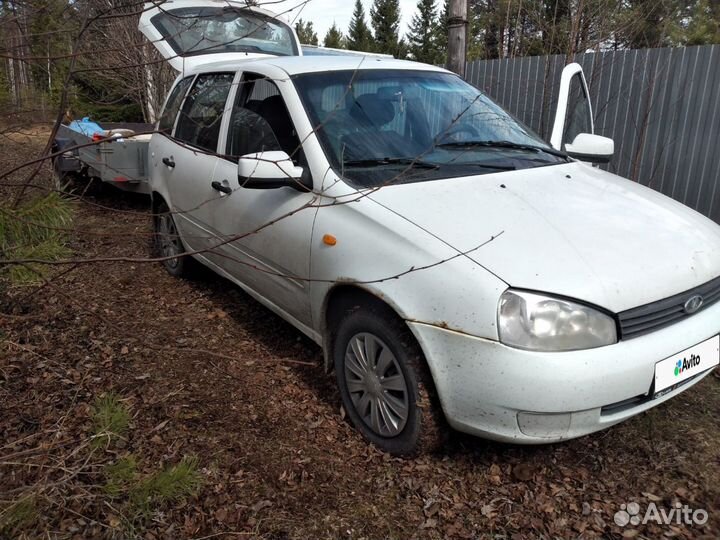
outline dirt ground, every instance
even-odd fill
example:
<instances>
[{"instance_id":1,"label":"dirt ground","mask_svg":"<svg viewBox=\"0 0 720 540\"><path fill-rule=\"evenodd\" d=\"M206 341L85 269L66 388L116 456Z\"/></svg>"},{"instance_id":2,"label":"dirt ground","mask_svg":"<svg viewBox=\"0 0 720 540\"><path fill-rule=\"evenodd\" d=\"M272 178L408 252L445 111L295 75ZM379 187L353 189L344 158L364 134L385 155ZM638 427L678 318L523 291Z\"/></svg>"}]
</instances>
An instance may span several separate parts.
<instances>
[{"instance_id":1,"label":"dirt ground","mask_svg":"<svg viewBox=\"0 0 720 540\"><path fill-rule=\"evenodd\" d=\"M171 278L159 264L102 263L59 268L50 283L40 288L10 288L0 300L0 538L179 538L350 539L463 538L524 540L534 538L719 538L720 530L720 379L712 376L674 400L609 430L562 444L534 447L501 445L454 433L443 453L409 460L394 459L367 445L343 418L333 376L324 374L319 347L228 282L208 274L190 282ZM79 202L71 247L78 256L148 256L150 222L147 199L111 191ZM160 504L141 520L126 520L128 500L107 490L108 467L133 455L140 477L177 463L185 456L196 457L202 484L192 495ZM613 516L631 502L639 502L642 516L650 503L668 512L677 503L709 513L706 525L676 523L617 526ZM118 441L91 444L93 403L111 392L131 414L129 428ZM42 140L5 147L0 172L32 155Z\"/></svg>"}]
</instances>

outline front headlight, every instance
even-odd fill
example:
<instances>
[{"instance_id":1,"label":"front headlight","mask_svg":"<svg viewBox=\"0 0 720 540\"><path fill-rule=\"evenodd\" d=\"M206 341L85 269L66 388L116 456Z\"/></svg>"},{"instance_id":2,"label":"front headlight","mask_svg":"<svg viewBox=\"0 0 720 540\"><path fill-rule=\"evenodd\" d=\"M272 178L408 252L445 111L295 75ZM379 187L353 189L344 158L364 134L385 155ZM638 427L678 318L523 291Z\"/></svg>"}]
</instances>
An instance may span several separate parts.
<instances>
[{"instance_id":1,"label":"front headlight","mask_svg":"<svg viewBox=\"0 0 720 540\"><path fill-rule=\"evenodd\" d=\"M501 296L498 311L498 324L500 341L504 344L523 349L539 351L567 351L593 348L612 344L617 342L616 324L613 318L598 310L576 302L524 291L508 290Z\"/></svg>"}]
</instances>

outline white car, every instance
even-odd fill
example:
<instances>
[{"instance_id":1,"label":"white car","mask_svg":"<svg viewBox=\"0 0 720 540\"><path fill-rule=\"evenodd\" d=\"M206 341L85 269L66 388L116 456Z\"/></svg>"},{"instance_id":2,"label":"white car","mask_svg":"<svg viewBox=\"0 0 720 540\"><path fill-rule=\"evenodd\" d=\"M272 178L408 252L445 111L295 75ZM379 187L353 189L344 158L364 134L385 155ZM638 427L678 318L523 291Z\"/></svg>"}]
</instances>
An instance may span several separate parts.
<instances>
[{"instance_id":1,"label":"white car","mask_svg":"<svg viewBox=\"0 0 720 540\"><path fill-rule=\"evenodd\" d=\"M720 362L720 226L659 193L587 164L611 159L613 142L593 134L592 114L582 70L575 63L564 70L552 145L546 144L479 91L450 72L428 65L375 57L303 57L291 26L263 11L204 0L171 1L145 12L140 27L181 73L171 91L149 151L157 241L168 272L182 276L196 260L229 279L323 347L326 369L335 371L343 404L356 429L383 450L408 455L436 444L444 420L457 430L496 440L518 443L545 443L569 439L603 429L664 402L702 380Z\"/></svg>"}]
</instances>

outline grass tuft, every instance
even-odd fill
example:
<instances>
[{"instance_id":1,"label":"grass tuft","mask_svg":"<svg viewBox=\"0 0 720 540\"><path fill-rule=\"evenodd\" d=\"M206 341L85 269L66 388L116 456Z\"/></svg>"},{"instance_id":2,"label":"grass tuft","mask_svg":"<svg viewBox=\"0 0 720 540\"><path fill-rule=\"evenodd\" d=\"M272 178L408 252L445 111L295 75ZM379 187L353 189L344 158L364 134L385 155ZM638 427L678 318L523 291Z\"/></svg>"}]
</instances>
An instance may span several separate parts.
<instances>
[{"instance_id":1,"label":"grass tuft","mask_svg":"<svg viewBox=\"0 0 720 540\"><path fill-rule=\"evenodd\" d=\"M5 535L9 535L30 525L37 519L38 513L34 497L30 496L21 499L13 503L4 510L0 512L0 537L5 537Z\"/></svg>"},{"instance_id":2,"label":"grass tuft","mask_svg":"<svg viewBox=\"0 0 720 540\"><path fill-rule=\"evenodd\" d=\"M15 209L0 203L0 258L17 261L29 259L57 260L69 257L71 253L67 246L67 235L65 231L72 223L74 211L72 203L56 193L51 193L46 196L33 199ZM40 283L49 271L48 267L36 264L19 265L9 265L2 271L13 285Z\"/></svg>"},{"instance_id":3,"label":"grass tuft","mask_svg":"<svg viewBox=\"0 0 720 540\"><path fill-rule=\"evenodd\" d=\"M107 466L105 470L106 483L103 490L112 497L116 497L127 491L130 485L134 480L137 474L137 463L134 455L130 455L120 459L116 462Z\"/></svg>"},{"instance_id":4,"label":"grass tuft","mask_svg":"<svg viewBox=\"0 0 720 540\"><path fill-rule=\"evenodd\" d=\"M93 406L92 414L92 418L94 429L94 443L100 445L115 438L121 437L128 431L130 420L130 414L127 408L119 399L116 395L111 393L104 395L96 400Z\"/></svg>"},{"instance_id":5,"label":"grass tuft","mask_svg":"<svg viewBox=\"0 0 720 540\"><path fill-rule=\"evenodd\" d=\"M130 505L135 514L148 517L155 508L163 505L181 500L196 493L202 485L203 479L198 470L198 462L196 458L186 457L177 464L155 473L130 488Z\"/></svg>"}]
</instances>

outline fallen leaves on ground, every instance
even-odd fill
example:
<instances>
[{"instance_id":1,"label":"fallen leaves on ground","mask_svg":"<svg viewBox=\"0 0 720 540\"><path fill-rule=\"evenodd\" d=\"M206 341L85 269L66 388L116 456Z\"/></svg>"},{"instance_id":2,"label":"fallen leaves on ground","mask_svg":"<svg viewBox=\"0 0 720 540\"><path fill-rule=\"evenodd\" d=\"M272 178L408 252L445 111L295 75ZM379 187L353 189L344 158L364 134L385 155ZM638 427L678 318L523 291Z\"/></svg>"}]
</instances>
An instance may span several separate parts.
<instances>
[{"instance_id":1,"label":"fallen leaves on ground","mask_svg":"<svg viewBox=\"0 0 720 540\"><path fill-rule=\"evenodd\" d=\"M2 300L0 359L0 498L5 518L13 503L13 515L30 517L4 533L19 538L120 538L171 539L216 536L277 539L330 538L494 538L717 538L720 534L720 381L712 376L671 402L607 431L562 444L534 447L500 445L454 433L443 453L405 461L385 455L363 441L344 418L332 375L324 374L319 348L228 282L209 275L194 281L174 280L157 264L101 263L79 267L53 282L64 294L48 287L28 298L29 290L10 290ZM197 456L203 483L197 495L156 509L141 530L128 529L121 508L98 488L104 468L127 455L135 456L144 475L180 461L185 456ZM82 255L146 256L150 226L146 199L109 192L90 199L93 204L78 204L78 227L71 248ZM615 512L631 501L671 508L676 502L709 511L709 522L703 527L691 525L620 527L614 523ZM96 447L86 442L92 436L91 405L99 395L110 392L120 397L131 413L129 430L110 445Z\"/></svg>"}]
</instances>

